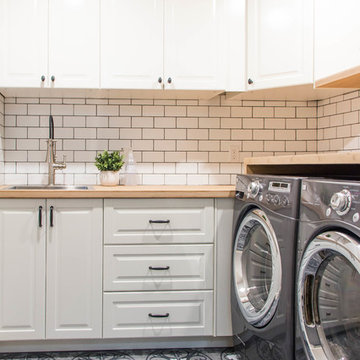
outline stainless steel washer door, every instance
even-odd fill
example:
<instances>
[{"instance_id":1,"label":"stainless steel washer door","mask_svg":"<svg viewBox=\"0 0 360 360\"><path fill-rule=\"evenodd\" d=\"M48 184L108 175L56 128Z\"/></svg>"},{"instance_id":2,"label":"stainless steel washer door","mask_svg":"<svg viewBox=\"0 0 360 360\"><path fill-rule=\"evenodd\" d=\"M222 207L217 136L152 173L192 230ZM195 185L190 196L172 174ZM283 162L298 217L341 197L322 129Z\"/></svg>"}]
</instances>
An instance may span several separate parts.
<instances>
[{"instance_id":1,"label":"stainless steel washer door","mask_svg":"<svg viewBox=\"0 0 360 360\"><path fill-rule=\"evenodd\" d=\"M312 240L305 251L300 265L297 288L298 314L306 350L309 358L319 360L358 359L360 355L360 241L354 237L335 231L329 231L318 236Z\"/></svg>"},{"instance_id":2,"label":"stainless steel washer door","mask_svg":"<svg viewBox=\"0 0 360 360\"><path fill-rule=\"evenodd\" d=\"M252 209L245 216L241 222L235 240L233 258L234 286L238 304L243 315L247 322L252 325L258 327L263 327L270 321L274 314L277 306L281 289L281 280L282 276L280 252L275 233L265 213L259 209Z\"/></svg>"}]
</instances>

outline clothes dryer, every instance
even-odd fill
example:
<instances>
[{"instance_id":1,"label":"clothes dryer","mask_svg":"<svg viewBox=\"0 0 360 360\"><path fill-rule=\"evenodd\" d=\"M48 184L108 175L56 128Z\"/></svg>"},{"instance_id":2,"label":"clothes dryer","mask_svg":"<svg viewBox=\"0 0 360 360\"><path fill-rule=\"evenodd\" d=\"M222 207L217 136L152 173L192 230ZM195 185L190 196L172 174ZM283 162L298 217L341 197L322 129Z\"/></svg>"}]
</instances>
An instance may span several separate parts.
<instances>
[{"instance_id":1,"label":"clothes dryer","mask_svg":"<svg viewBox=\"0 0 360 360\"><path fill-rule=\"evenodd\" d=\"M297 258L296 303L296 359L327 360L360 359L360 216L360 182L317 179L306 179L302 183Z\"/></svg>"},{"instance_id":2,"label":"clothes dryer","mask_svg":"<svg viewBox=\"0 0 360 360\"><path fill-rule=\"evenodd\" d=\"M294 358L294 295L295 273L295 252L297 233L300 186L301 180L296 178L272 176L238 175L236 186L236 196L234 216L234 234L232 268L232 316L234 343L237 348L243 348L247 359L278 360L289 360Z\"/></svg>"}]
</instances>

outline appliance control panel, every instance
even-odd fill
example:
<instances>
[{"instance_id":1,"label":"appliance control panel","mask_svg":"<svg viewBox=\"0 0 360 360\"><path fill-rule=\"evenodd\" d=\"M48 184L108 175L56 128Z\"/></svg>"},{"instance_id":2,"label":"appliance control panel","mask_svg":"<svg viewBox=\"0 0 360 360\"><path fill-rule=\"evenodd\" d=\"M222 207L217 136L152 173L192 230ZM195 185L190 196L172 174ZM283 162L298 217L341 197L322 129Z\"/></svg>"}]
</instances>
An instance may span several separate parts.
<instances>
[{"instance_id":1,"label":"appliance control panel","mask_svg":"<svg viewBox=\"0 0 360 360\"><path fill-rule=\"evenodd\" d=\"M306 221L317 220L339 220L353 224L358 223L360 226L360 182L329 180L304 180L302 185L301 196L301 218Z\"/></svg>"},{"instance_id":2,"label":"appliance control panel","mask_svg":"<svg viewBox=\"0 0 360 360\"><path fill-rule=\"evenodd\" d=\"M241 200L256 203L260 206L264 206L273 211L281 212L289 216L294 217L298 216L294 204L298 204L299 190L299 179L294 180L292 179L270 176L266 175L262 176L250 175L239 175L237 179L236 190L236 197ZM292 190L294 186L295 191Z\"/></svg>"}]
</instances>

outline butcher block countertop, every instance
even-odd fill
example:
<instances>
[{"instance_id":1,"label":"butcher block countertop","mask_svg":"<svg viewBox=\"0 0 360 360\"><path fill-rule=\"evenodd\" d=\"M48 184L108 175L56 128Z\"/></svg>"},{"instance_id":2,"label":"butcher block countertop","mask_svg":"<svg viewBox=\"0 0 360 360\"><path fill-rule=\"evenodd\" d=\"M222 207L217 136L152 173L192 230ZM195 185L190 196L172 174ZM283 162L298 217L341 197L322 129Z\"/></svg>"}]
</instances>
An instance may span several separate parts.
<instances>
[{"instance_id":1,"label":"butcher block countertop","mask_svg":"<svg viewBox=\"0 0 360 360\"><path fill-rule=\"evenodd\" d=\"M150 186L117 186L113 187L97 186L89 186L89 190L49 189L15 189L17 190L8 189L10 185L0 186L0 198L230 198L235 197L235 186L210 185L198 186L183 185L181 186L168 186L164 185Z\"/></svg>"},{"instance_id":2,"label":"butcher block countertop","mask_svg":"<svg viewBox=\"0 0 360 360\"><path fill-rule=\"evenodd\" d=\"M360 152L343 152L341 153L313 154L293 155L245 158L244 162L245 174L262 174L285 175L312 176L343 177L360 178Z\"/></svg>"}]
</instances>

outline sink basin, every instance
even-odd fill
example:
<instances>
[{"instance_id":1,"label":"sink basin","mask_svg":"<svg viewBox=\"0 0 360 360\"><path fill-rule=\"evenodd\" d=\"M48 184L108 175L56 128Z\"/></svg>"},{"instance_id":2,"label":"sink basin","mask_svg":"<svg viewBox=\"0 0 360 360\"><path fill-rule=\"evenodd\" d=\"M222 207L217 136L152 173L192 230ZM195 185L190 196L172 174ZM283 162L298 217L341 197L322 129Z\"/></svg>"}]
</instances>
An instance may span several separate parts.
<instances>
[{"instance_id":1,"label":"sink basin","mask_svg":"<svg viewBox=\"0 0 360 360\"><path fill-rule=\"evenodd\" d=\"M81 186L65 185L16 185L14 186L10 186L4 189L9 190L89 190L93 187L90 186L86 186L80 185Z\"/></svg>"}]
</instances>

